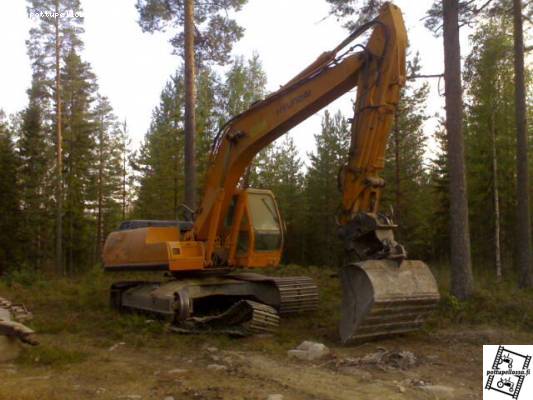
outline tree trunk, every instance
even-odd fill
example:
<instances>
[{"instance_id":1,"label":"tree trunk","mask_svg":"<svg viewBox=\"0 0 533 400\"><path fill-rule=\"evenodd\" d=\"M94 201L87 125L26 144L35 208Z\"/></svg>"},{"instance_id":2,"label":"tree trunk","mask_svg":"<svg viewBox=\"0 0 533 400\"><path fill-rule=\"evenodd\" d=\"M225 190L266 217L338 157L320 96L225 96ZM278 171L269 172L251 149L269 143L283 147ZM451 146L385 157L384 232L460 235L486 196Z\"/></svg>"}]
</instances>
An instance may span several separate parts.
<instances>
[{"instance_id":1,"label":"tree trunk","mask_svg":"<svg viewBox=\"0 0 533 400\"><path fill-rule=\"evenodd\" d=\"M184 25L185 41L185 49L184 54L185 60L185 202L188 207L194 210L196 207L196 179L195 156L195 105L196 101L195 82L194 34L194 0L185 0L185 21Z\"/></svg>"},{"instance_id":2,"label":"tree trunk","mask_svg":"<svg viewBox=\"0 0 533 400\"><path fill-rule=\"evenodd\" d=\"M62 161L62 122L60 74L60 56L61 46L59 32L59 18L55 18L55 88L56 94L55 98L56 106L56 176L57 181L56 194L56 267L60 273L66 274L66 270L63 269L62 254L62 234L63 192ZM55 0L55 13L59 16L59 0Z\"/></svg>"},{"instance_id":3,"label":"tree trunk","mask_svg":"<svg viewBox=\"0 0 533 400\"><path fill-rule=\"evenodd\" d=\"M103 121L100 121L102 125L100 129L99 140L99 165L98 170L97 193L97 218L96 259L100 261L103 247L103 182L104 146L104 142Z\"/></svg>"},{"instance_id":4,"label":"tree trunk","mask_svg":"<svg viewBox=\"0 0 533 400\"><path fill-rule=\"evenodd\" d=\"M533 275L531 269L532 260L531 237L529 202L528 151L527 123L526 118L525 84L524 73L524 48L522 18L522 4L521 0L513 0L514 28L514 59L515 81L515 107L517 138L517 230L517 238L516 242L517 248L517 263L519 274L519 287L533 287Z\"/></svg>"},{"instance_id":5,"label":"tree trunk","mask_svg":"<svg viewBox=\"0 0 533 400\"><path fill-rule=\"evenodd\" d=\"M501 248L500 243L500 212L499 201L498 178L498 166L497 162L496 139L495 116L495 111L494 108L491 112L490 128L491 136L492 158L493 191L494 221L494 260L496 272L496 278L497 282L501 282L502 278Z\"/></svg>"},{"instance_id":6,"label":"tree trunk","mask_svg":"<svg viewBox=\"0 0 533 400\"><path fill-rule=\"evenodd\" d=\"M127 195L126 185L127 177L127 145L126 141L127 133L127 123L125 119L123 124L124 138L123 146L122 175L122 222L126 219Z\"/></svg>"},{"instance_id":7,"label":"tree trunk","mask_svg":"<svg viewBox=\"0 0 533 400\"><path fill-rule=\"evenodd\" d=\"M467 188L466 182L464 154L464 141L462 128L463 110L461 79L461 71L460 48L458 18L458 0L443 0L443 15L444 19L443 32L445 71L445 88L446 124L448 143L448 158L450 181L450 229L451 251L451 293L459 299L464 300L471 296L473 284L470 245L468 215Z\"/></svg>"}]
</instances>

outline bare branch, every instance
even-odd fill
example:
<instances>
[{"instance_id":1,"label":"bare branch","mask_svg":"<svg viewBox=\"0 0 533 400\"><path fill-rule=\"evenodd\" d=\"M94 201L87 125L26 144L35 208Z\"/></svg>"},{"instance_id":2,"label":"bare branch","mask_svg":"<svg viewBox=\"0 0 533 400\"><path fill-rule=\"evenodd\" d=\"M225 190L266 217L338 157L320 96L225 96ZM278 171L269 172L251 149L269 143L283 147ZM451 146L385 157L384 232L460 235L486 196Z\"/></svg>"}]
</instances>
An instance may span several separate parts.
<instances>
[{"instance_id":1,"label":"bare branch","mask_svg":"<svg viewBox=\"0 0 533 400\"><path fill-rule=\"evenodd\" d=\"M445 76L444 75L443 73L439 74L415 74L411 75L406 78L408 80L420 79L439 78L439 79Z\"/></svg>"}]
</instances>

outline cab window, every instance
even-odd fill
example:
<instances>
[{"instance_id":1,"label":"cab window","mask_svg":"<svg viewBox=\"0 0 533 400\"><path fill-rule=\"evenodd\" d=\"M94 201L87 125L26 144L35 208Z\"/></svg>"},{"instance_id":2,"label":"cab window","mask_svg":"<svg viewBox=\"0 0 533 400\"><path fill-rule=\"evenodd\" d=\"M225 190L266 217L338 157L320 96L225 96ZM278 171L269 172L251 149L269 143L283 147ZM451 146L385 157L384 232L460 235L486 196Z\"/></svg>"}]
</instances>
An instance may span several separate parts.
<instances>
[{"instance_id":1,"label":"cab window","mask_svg":"<svg viewBox=\"0 0 533 400\"><path fill-rule=\"evenodd\" d=\"M272 197L267 194L249 193L249 209L251 216L255 237L255 251L274 251L280 249L282 241L282 232L279 217L275 203Z\"/></svg>"}]
</instances>

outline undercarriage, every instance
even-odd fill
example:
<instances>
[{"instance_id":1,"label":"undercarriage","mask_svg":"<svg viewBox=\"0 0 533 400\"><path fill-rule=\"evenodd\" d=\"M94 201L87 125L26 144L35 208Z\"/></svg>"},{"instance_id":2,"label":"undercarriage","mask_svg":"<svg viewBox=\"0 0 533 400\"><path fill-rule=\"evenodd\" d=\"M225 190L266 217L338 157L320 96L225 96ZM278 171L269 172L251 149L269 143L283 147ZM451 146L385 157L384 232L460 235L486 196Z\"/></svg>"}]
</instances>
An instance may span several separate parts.
<instances>
[{"instance_id":1,"label":"undercarriage","mask_svg":"<svg viewBox=\"0 0 533 400\"><path fill-rule=\"evenodd\" d=\"M241 335L276 332L279 322L279 316L316 310L318 306L318 288L310 277L270 277L252 273L233 273L221 276L175 278L160 282L127 281L114 283L111 288L111 304L119 310L132 310L154 314L172 321L173 329L180 332L192 332L213 331Z\"/></svg>"}]
</instances>

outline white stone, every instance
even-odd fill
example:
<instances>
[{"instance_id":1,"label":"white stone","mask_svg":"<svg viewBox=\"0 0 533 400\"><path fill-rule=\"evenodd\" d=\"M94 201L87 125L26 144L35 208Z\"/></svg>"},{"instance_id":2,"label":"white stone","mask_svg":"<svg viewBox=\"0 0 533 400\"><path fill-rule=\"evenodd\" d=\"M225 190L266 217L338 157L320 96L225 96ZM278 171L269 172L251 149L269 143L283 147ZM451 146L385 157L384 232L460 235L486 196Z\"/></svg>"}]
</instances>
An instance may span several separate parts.
<instances>
[{"instance_id":1,"label":"white stone","mask_svg":"<svg viewBox=\"0 0 533 400\"><path fill-rule=\"evenodd\" d=\"M270 394L267 398L266 400L283 400L283 395L279 394Z\"/></svg>"},{"instance_id":2,"label":"white stone","mask_svg":"<svg viewBox=\"0 0 533 400\"><path fill-rule=\"evenodd\" d=\"M328 347L321 343L314 342L310 341L303 341L296 349L288 350L288 356L291 358L296 358L301 360L312 361L321 359L329 355L330 351Z\"/></svg>"},{"instance_id":3,"label":"white stone","mask_svg":"<svg viewBox=\"0 0 533 400\"><path fill-rule=\"evenodd\" d=\"M421 386L420 389L424 391L429 393L437 398L442 399L455 399L456 397L454 388L452 387L441 385L424 385L426 386Z\"/></svg>"},{"instance_id":4,"label":"white stone","mask_svg":"<svg viewBox=\"0 0 533 400\"><path fill-rule=\"evenodd\" d=\"M177 368L168 371L167 374L174 375L179 375L187 373L189 371L186 369Z\"/></svg>"},{"instance_id":5,"label":"white stone","mask_svg":"<svg viewBox=\"0 0 533 400\"><path fill-rule=\"evenodd\" d=\"M227 367L223 365L217 364L211 364L207 366L208 371L209 370L218 371L223 371L227 370Z\"/></svg>"}]
</instances>

